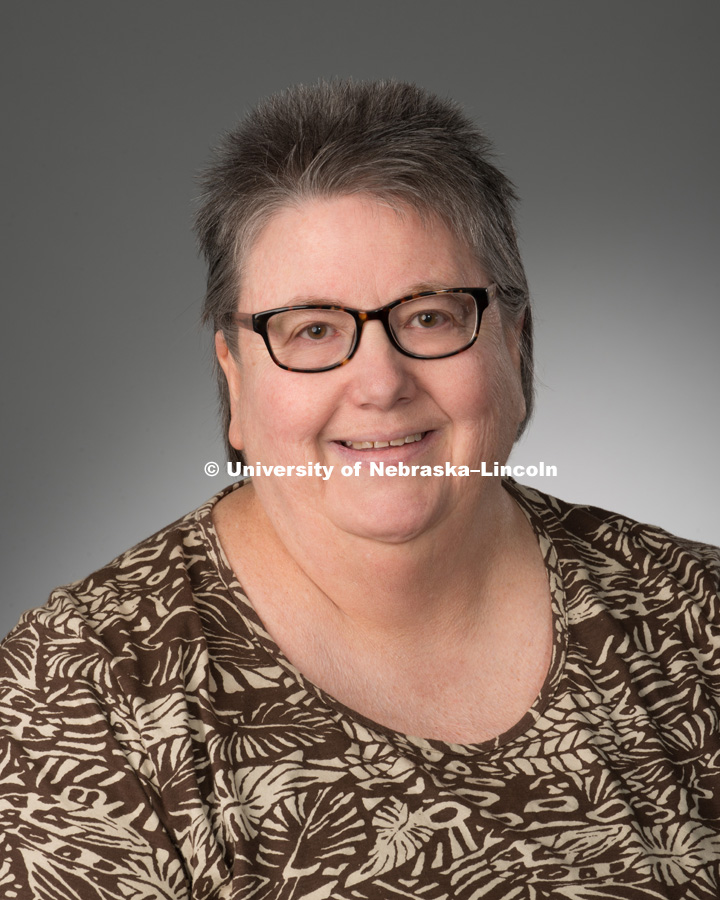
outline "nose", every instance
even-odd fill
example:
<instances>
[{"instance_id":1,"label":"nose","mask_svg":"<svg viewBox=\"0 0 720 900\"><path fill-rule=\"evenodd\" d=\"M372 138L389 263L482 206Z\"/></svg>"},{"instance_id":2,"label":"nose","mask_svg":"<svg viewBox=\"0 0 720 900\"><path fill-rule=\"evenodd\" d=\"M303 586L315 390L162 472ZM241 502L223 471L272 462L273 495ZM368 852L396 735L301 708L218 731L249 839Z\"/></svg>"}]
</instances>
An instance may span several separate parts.
<instances>
[{"instance_id":1,"label":"nose","mask_svg":"<svg viewBox=\"0 0 720 900\"><path fill-rule=\"evenodd\" d=\"M357 349L347 367L347 375L351 382L351 391L356 402L360 405L370 405L385 409L390 409L399 403L408 402L414 397L417 389L412 371L413 366L417 361L403 355L392 346L381 320L364 321Z\"/></svg>"}]
</instances>

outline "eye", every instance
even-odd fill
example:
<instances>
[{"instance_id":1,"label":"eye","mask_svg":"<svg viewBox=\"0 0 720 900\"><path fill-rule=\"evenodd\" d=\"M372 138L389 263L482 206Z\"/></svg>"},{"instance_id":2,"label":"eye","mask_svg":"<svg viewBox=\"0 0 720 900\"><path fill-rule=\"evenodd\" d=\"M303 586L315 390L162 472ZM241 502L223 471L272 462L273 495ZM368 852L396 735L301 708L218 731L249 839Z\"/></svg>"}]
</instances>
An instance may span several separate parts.
<instances>
[{"instance_id":1,"label":"eye","mask_svg":"<svg viewBox=\"0 0 720 900\"><path fill-rule=\"evenodd\" d=\"M286 346L290 344L305 345L324 345L342 339L351 341L355 326L352 317L340 310L333 310L296 308L284 311L272 317L268 331L269 335L275 346Z\"/></svg>"},{"instance_id":2,"label":"eye","mask_svg":"<svg viewBox=\"0 0 720 900\"><path fill-rule=\"evenodd\" d=\"M314 340L318 340L326 337L330 330L327 324L321 323L315 323L308 326L300 333L300 336L305 336Z\"/></svg>"},{"instance_id":3,"label":"eye","mask_svg":"<svg viewBox=\"0 0 720 900\"><path fill-rule=\"evenodd\" d=\"M391 312L393 326L399 329L418 332L442 332L466 328L470 316L473 311L474 302L471 296L460 293L446 293L417 298L402 303Z\"/></svg>"},{"instance_id":4,"label":"eye","mask_svg":"<svg viewBox=\"0 0 720 900\"><path fill-rule=\"evenodd\" d=\"M447 317L439 312L429 310L417 314L415 317L416 322L423 328L430 329L441 325L447 321Z\"/></svg>"}]
</instances>

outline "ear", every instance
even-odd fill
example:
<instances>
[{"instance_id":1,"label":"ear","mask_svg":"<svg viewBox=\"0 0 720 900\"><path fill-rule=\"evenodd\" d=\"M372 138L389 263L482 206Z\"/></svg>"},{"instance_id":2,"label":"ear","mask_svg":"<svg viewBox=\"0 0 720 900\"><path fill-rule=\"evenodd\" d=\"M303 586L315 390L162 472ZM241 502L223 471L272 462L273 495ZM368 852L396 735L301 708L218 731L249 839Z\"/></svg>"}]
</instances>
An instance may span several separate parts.
<instances>
[{"instance_id":1,"label":"ear","mask_svg":"<svg viewBox=\"0 0 720 900\"><path fill-rule=\"evenodd\" d=\"M228 439L231 445L237 450L242 450L244 446L240 421L240 402L242 381L240 367L238 362L231 352L221 331L217 331L215 337L215 349L218 362L223 371L226 379L229 398L230 416L230 422L228 432Z\"/></svg>"}]
</instances>

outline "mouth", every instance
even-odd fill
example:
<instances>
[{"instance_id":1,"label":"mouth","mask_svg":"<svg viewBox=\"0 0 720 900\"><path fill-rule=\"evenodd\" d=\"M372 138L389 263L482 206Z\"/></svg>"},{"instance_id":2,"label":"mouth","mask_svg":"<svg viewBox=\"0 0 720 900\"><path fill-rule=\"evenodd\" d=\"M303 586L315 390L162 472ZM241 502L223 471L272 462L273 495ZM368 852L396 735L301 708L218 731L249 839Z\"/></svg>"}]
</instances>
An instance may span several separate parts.
<instances>
[{"instance_id":1,"label":"mouth","mask_svg":"<svg viewBox=\"0 0 720 900\"><path fill-rule=\"evenodd\" d=\"M381 449L389 447L400 447L404 445L421 441L428 432L418 432L394 439L390 440L363 440L359 441L341 440L337 442L343 446L355 450L366 450Z\"/></svg>"}]
</instances>

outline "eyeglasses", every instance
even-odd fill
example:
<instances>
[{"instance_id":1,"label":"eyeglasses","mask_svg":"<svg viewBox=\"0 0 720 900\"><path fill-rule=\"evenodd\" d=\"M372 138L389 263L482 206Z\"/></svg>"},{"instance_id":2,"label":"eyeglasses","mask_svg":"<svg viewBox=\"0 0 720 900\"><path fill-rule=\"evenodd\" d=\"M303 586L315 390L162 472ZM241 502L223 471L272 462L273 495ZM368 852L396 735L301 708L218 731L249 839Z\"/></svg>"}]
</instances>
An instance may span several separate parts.
<instances>
[{"instance_id":1,"label":"eyeglasses","mask_svg":"<svg viewBox=\"0 0 720 900\"><path fill-rule=\"evenodd\" d=\"M477 338L483 313L496 291L495 284L485 288L454 288L445 290L420 292L403 297L375 310L358 310L330 304L308 304L272 309L252 314L235 312L231 318L235 325L261 334L272 360L280 367L289 371L313 373L327 371L347 363L357 351L364 323L371 320L380 320L392 345L405 356L420 359L437 359L455 355L469 348Z\"/></svg>"}]
</instances>

